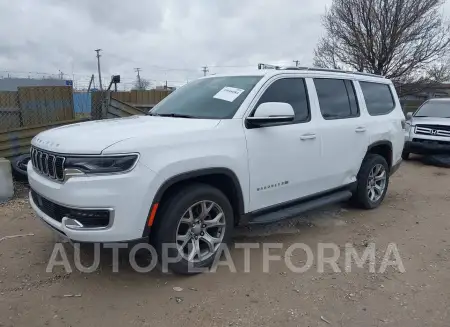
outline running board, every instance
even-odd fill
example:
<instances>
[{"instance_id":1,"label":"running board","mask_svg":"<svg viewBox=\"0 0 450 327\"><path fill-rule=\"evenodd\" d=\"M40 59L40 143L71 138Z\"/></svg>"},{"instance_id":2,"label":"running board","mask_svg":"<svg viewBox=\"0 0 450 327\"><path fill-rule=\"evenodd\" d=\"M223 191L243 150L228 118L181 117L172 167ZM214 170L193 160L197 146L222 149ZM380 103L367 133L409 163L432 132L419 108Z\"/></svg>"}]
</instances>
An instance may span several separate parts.
<instances>
[{"instance_id":1,"label":"running board","mask_svg":"<svg viewBox=\"0 0 450 327\"><path fill-rule=\"evenodd\" d=\"M267 213L259 214L255 215L254 217L249 219L248 224L265 224L270 223L277 222L281 220L295 217L302 213L328 205L348 200L353 194L348 190L343 190L333 193L329 194L316 198L292 205L275 211L271 211Z\"/></svg>"}]
</instances>

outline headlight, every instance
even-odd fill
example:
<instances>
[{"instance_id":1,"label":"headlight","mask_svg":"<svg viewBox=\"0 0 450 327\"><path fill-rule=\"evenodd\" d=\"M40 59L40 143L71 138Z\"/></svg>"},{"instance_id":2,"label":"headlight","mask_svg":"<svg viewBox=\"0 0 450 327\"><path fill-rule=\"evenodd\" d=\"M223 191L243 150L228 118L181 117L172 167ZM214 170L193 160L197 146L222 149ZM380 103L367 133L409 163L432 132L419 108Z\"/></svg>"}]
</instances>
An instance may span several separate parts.
<instances>
[{"instance_id":1,"label":"headlight","mask_svg":"<svg viewBox=\"0 0 450 327\"><path fill-rule=\"evenodd\" d=\"M133 155L113 156L85 157L67 157L64 165L65 169L75 169L87 174L106 173L117 173L126 171L131 169L135 164L139 156L134 154Z\"/></svg>"}]
</instances>

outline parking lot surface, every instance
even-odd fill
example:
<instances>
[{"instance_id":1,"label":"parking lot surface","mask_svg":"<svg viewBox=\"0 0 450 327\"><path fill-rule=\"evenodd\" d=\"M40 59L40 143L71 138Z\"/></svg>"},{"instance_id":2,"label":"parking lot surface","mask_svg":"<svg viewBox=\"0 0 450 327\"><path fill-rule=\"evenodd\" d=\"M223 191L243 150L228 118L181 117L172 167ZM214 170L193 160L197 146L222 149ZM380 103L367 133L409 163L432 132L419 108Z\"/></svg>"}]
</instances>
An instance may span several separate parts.
<instances>
[{"instance_id":1,"label":"parking lot surface","mask_svg":"<svg viewBox=\"0 0 450 327\"><path fill-rule=\"evenodd\" d=\"M72 264L73 273L66 273L61 266L49 273L45 271L54 246L56 237L36 219L28 203L26 186L16 184L16 198L0 207L0 326L279 326L450 326L450 170L426 166L416 161L409 161L392 177L387 197L379 209L368 211L358 210L345 205L325 208L279 224L249 228L238 227L234 243L256 243L262 246L251 251L250 272L244 272L244 251L231 247L232 258L238 273L231 273L227 267L219 267L217 272L187 277L165 274L156 270L145 274L134 271L128 261L128 255L121 255L118 274L113 272L110 251L102 250L100 267L94 273L82 273ZM317 271L316 259L310 269L303 273L293 272L285 265L284 250L294 243L304 243L316 252L318 243L334 243L342 250L348 242L361 253L372 242L376 247L376 273L370 272L369 265L359 268L354 265L350 272L345 272L344 256L339 257L338 264L341 272L333 272L328 266L323 273ZM403 273L391 266L381 273L378 269L389 243L395 243L405 269ZM270 262L270 272L263 272L263 243L282 243L283 249L273 249L269 253L282 255L281 260ZM304 264L306 259L305 252L293 252L290 259L297 266ZM82 257L87 266L92 259L92 251L83 248ZM65 244L69 259L73 258L73 248ZM20 237L4 238L16 235L25 235ZM146 257L138 259L145 263Z\"/></svg>"}]
</instances>

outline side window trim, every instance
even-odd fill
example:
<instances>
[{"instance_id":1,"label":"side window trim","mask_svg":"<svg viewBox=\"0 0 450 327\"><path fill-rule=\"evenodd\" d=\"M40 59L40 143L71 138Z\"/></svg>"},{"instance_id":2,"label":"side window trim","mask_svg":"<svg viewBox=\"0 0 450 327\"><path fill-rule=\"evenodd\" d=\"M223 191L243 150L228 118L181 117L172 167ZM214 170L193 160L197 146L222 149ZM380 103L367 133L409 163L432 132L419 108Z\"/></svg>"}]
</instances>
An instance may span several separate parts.
<instances>
[{"instance_id":1,"label":"side window trim","mask_svg":"<svg viewBox=\"0 0 450 327\"><path fill-rule=\"evenodd\" d=\"M305 91L307 106L308 114L308 118L307 120L284 123L272 124L265 126L266 127L278 126L300 124L307 123L311 121L312 117L311 102L311 98L310 94L306 80L308 77L304 76L292 75L279 75L273 77L265 82L250 104L249 108L244 116L244 122L247 117L252 117L256 111L258 103L267 90L276 82L283 79L299 79L303 80L303 83ZM248 129L245 123L244 125Z\"/></svg>"},{"instance_id":2,"label":"side window trim","mask_svg":"<svg viewBox=\"0 0 450 327\"><path fill-rule=\"evenodd\" d=\"M387 115L391 113L396 109L397 105L393 92L392 88L393 88L392 84L376 82L372 81L363 80L359 80L358 83L360 87L362 96L366 107L367 113L371 116L380 116ZM364 92L361 83L367 83L378 84L386 86L388 88L392 102L392 107L387 112L374 114L375 113L370 113L369 109L367 105L367 101L364 95Z\"/></svg>"},{"instance_id":3,"label":"side window trim","mask_svg":"<svg viewBox=\"0 0 450 327\"><path fill-rule=\"evenodd\" d=\"M349 100L351 113L352 117L360 117L360 109L359 104L357 98L355 86L353 80L344 80L344 82ZM352 96L351 94L352 91Z\"/></svg>"},{"instance_id":4,"label":"side window trim","mask_svg":"<svg viewBox=\"0 0 450 327\"><path fill-rule=\"evenodd\" d=\"M359 118L361 115L361 111L356 89L354 83L352 79L341 78L327 77L312 77L312 81L314 84L316 91L319 110L323 120L337 120L346 119ZM350 115L343 117L328 118L323 116L323 114L320 103L320 99L315 81L320 79L335 80L342 81L344 85L346 92L350 110ZM350 97L349 90L349 83L353 92L355 105L356 105L356 113L353 112L352 101Z\"/></svg>"}]
</instances>

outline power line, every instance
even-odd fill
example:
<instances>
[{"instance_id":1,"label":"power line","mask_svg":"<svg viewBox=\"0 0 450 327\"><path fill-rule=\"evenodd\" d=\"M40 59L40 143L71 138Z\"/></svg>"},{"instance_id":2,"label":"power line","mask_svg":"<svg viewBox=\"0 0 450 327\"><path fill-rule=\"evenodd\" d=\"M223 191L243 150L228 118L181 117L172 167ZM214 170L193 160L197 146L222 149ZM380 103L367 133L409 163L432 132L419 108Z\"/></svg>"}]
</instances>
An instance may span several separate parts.
<instances>
[{"instance_id":1,"label":"power line","mask_svg":"<svg viewBox=\"0 0 450 327\"><path fill-rule=\"evenodd\" d=\"M209 71L208 66L204 66L203 65L202 70L203 73L205 77L206 75Z\"/></svg>"},{"instance_id":2,"label":"power line","mask_svg":"<svg viewBox=\"0 0 450 327\"><path fill-rule=\"evenodd\" d=\"M253 67L256 65L211 65L208 67L213 68L240 68L249 67Z\"/></svg>"},{"instance_id":3,"label":"power line","mask_svg":"<svg viewBox=\"0 0 450 327\"><path fill-rule=\"evenodd\" d=\"M197 71L197 69L181 68L166 67L162 66L154 65L146 65L146 67L159 70L168 71Z\"/></svg>"},{"instance_id":4,"label":"power line","mask_svg":"<svg viewBox=\"0 0 450 327\"><path fill-rule=\"evenodd\" d=\"M299 67L300 61L301 60L293 60L294 64L295 62L295 67Z\"/></svg>"}]
</instances>

